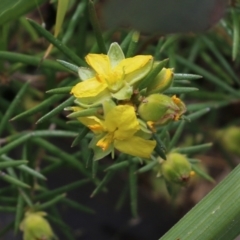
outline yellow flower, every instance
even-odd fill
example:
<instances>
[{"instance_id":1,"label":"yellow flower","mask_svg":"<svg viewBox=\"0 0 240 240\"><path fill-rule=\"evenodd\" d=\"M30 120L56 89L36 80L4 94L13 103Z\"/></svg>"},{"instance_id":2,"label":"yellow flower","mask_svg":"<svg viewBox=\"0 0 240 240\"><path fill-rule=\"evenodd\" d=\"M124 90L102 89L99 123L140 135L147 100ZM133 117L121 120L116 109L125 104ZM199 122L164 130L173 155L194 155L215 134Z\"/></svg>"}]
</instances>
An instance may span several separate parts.
<instances>
[{"instance_id":1,"label":"yellow flower","mask_svg":"<svg viewBox=\"0 0 240 240\"><path fill-rule=\"evenodd\" d=\"M83 99L91 99L95 97L102 97L103 95L109 97L111 96L119 100L130 99L133 90L131 86L140 80L151 70L153 58L151 55L140 55L130 58L125 58L123 53L120 47L117 43L113 43L110 47L107 55L101 54L88 54L85 58L88 64L93 70L86 68L79 68L79 75L81 80L84 80L79 83L72 88L71 92L76 98Z\"/></svg>"},{"instance_id":2,"label":"yellow flower","mask_svg":"<svg viewBox=\"0 0 240 240\"><path fill-rule=\"evenodd\" d=\"M79 118L79 120L96 134L96 138L92 141L91 146L95 151L95 161L105 156L113 151L113 147L120 151L131 155L145 158L149 158L154 148L155 148L156 142L151 140L147 140L136 135L140 128L139 122L137 118L133 107L128 105L119 105L111 108L105 115L105 120L101 120L96 117L89 117Z\"/></svg>"}]
</instances>

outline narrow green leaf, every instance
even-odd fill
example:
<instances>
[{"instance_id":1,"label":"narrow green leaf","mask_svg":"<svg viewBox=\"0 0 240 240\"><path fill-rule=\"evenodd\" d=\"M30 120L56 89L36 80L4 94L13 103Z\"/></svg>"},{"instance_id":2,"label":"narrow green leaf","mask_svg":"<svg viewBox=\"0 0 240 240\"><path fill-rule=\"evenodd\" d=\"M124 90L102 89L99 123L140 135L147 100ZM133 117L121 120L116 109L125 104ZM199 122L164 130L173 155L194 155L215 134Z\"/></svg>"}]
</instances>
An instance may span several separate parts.
<instances>
[{"instance_id":1,"label":"narrow green leaf","mask_svg":"<svg viewBox=\"0 0 240 240\"><path fill-rule=\"evenodd\" d=\"M170 87L170 88L164 91L164 94L180 94L192 92L200 90L198 88L190 87Z\"/></svg>"},{"instance_id":2,"label":"narrow green leaf","mask_svg":"<svg viewBox=\"0 0 240 240\"><path fill-rule=\"evenodd\" d=\"M28 1L30 0L13 1L5 0L1 0L0 3L0 25L3 25L10 21L18 19L21 16L25 14L35 8L39 6L43 3L47 1L46 0Z\"/></svg>"},{"instance_id":3,"label":"narrow green leaf","mask_svg":"<svg viewBox=\"0 0 240 240\"><path fill-rule=\"evenodd\" d=\"M53 205L55 205L59 202L64 198L66 197L66 194L62 194L60 195L55 197L49 201L46 202L39 205L37 205L33 208L36 210L43 210L52 206Z\"/></svg>"},{"instance_id":4,"label":"narrow green leaf","mask_svg":"<svg viewBox=\"0 0 240 240\"><path fill-rule=\"evenodd\" d=\"M23 216L24 202L22 197L19 193L18 198L16 209L16 213L14 225L14 233L17 234L19 229L19 226Z\"/></svg>"},{"instance_id":5,"label":"narrow green leaf","mask_svg":"<svg viewBox=\"0 0 240 240\"><path fill-rule=\"evenodd\" d=\"M155 149L155 150L159 156L165 160L166 160L166 158L165 154L166 148L164 144L161 140L156 133L153 133L153 137L156 141L157 143Z\"/></svg>"},{"instance_id":6,"label":"narrow green leaf","mask_svg":"<svg viewBox=\"0 0 240 240\"><path fill-rule=\"evenodd\" d=\"M7 60L11 62L16 62L23 63L29 65L38 67L43 68L47 68L51 69L55 71L66 71L66 68L64 67L59 63L55 61L46 59L44 60L42 60L42 58L35 56L31 56L14 52L0 51L0 60Z\"/></svg>"},{"instance_id":7,"label":"narrow green leaf","mask_svg":"<svg viewBox=\"0 0 240 240\"><path fill-rule=\"evenodd\" d=\"M73 96L72 96L66 100L62 103L60 104L51 111L46 114L37 121L36 124L42 123L50 119L55 115L59 113L66 107L70 105L74 102L75 97Z\"/></svg>"},{"instance_id":8,"label":"narrow green leaf","mask_svg":"<svg viewBox=\"0 0 240 240\"><path fill-rule=\"evenodd\" d=\"M147 164L136 171L136 173L140 173L138 174L142 173L152 170L154 167L155 166L158 164L158 160L156 159L152 161Z\"/></svg>"},{"instance_id":9,"label":"narrow green leaf","mask_svg":"<svg viewBox=\"0 0 240 240\"><path fill-rule=\"evenodd\" d=\"M240 224L240 186L239 181L240 169L240 164L217 186L202 200L183 217L178 223L163 236L159 240L179 239L190 240L196 239L213 240L221 239L232 240L236 238L240 233L239 222Z\"/></svg>"},{"instance_id":10,"label":"narrow green leaf","mask_svg":"<svg viewBox=\"0 0 240 240\"><path fill-rule=\"evenodd\" d=\"M112 178L114 175L115 171L109 171L109 173L108 171L102 180L94 190L90 196L91 198L97 195L106 185Z\"/></svg>"},{"instance_id":11,"label":"narrow green leaf","mask_svg":"<svg viewBox=\"0 0 240 240\"><path fill-rule=\"evenodd\" d=\"M68 116L66 117L71 118L85 117L90 116L97 115L99 108L87 108L89 109L85 109L80 111L74 112L68 115Z\"/></svg>"},{"instance_id":12,"label":"narrow green leaf","mask_svg":"<svg viewBox=\"0 0 240 240\"><path fill-rule=\"evenodd\" d=\"M68 184L64 186L58 187L60 188L53 189L49 191L47 191L37 195L35 198L35 200L39 200L47 198L52 198L53 196L74 190L90 182L90 180L88 179L85 179L81 180Z\"/></svg>"},{"instance_id":13,"label":"narrow green leaf","mask_svg":"<svg viewBox=\"0 0 240 240\"><path fill-rule=\"evenodd\" d=\"M131 212L133 217L136 218L138 216L137 209L137 174L135 174L136 170L136 166L135 164L131 164L129 167L129 182L130 200Z\"/></svg>"},{"instance_id":14,"label":"narrow green leaf","mask_svg":"<svg viewBox=\"0 0 240 240\"><path fill-rule=\"evenodd\" d=\"M233 42L232 55L232 59L235 60L237 56L239 49L240 30L240 24L239 17L239 13L233 9L232 8L232 13L233 29Z\"/></svg>"},{"instance_id":15,"label":"narrow green leaf","mask_svg":"<svg viewBox=\"0 0 240 240\"><path fill-rule=\"evenodd\" d=\"M175 42L176 44L176 42L179 38L179 36L177 35L173 35L173 36L166 38L164 39L166 39L164 43L162 45L160 49L160 52L164 52L162 51L168 48L168 47L172 47Z\"/></svg>"},{"instance_id":16,"label":"narrow green leaf","mask_svg":"<svg viewBox=\"0 0 240 240\"><path fill-rule=\"evenodd\" d=\"M71 240L76 240L75 235L74 237L73 232L71 228L66 224L65 223L58 215L58 217L54 217L50 215L48 215L48 217L52 223L53 222L55 225L59 226L58 230L62 231L63 235L65 235L66 239Z\"/></svg>"},{"instance_id":17,"label":"narrow green leaf","mask_svg":"<svg viewBox=\"0 0 240 240\"><path fill-rule=\"evenodd\" d=\"M68 22L68 26L63 34L62 42L65 44L66 43L71 39L72 39L75 32L76 32L75 30L77 27L79 36L81 36L81 39L78 39L78 41L83 40L85 36L85 34L82 34L82 30L84 30L85 29L87 14L85 14L86 9L87 5L87 1L85 0L77 4L77 8L76 9L72 15L70 21ZM78 48L81 47L85 47L83 46L82 46L81 42L78 42L79 45ZM81 21L81 24L80 29L78 28Z\"/></svg>"},{"instance_id":18,"label":"narrow green leaf","mask_svg":"<svg viewBox=\"0 0 240 240\"><path fill-rule=\"evenodd\" d=\"M54 36L57 37L61 30L64 19L68 8L69 2L69 0L62 0L58 1L57 11L56 22L54 32Z\"/></svg>"},{"instance_id":19,"label":"narrow green leaf","mask_svg":"<svg viewBox=\"0 0 240 240\"><path fill-rule=\"evenodd\" d=\"M27 117L39 112L40 111L41 111L47 108L53 104L57 102L63 98L65 96L59 95L56 95L52 96L42 102L36 106L16 116L11 119L11 121L13 121L21 119L25 117Z\"/></svg>"},{"instance_id":20,"label":"narrow green leaf","mask_svg":"<svg viewBox=\"0 0 240 240\"><path fill-rule=\"evenodd\" d=\"M27 166L23 165L22 165L18 167L20 170L32 176L42 180L47 180L47 178L39 172Z\"/></svg>"},{"instance_id":21,"label":"narrow green leaf","mask_svg":"<svg viewBox=\"0 0 240 240\"><path fill-rule=\"evenodd\" d=\"M131 43L132 36L134 32L135 31L130 31L127 35L123 40L121 44L120 45L122 50L125 54L126 56L126 53L129 47L130 41Z\"/></svg>"},{"instance_id":22,"label":"narrow green leaf","mask_svg":"<svg viewBox=\"0 0 240 240\"><path fill-rule=\"evenodd\" d=\"M16 204L16 197L15 196L13 197L4 196L0 196L0 202L4 202L8 203L8 205L12 203Z\"/></svg>"},{"instance_id":23,"label":"narrow green leaf","mask_svg":"<svg viewBox=\"0 0 240 240\"><path fill-rule=\"evenodd\" d=\"M28 134L32 137L76 137L77 134L76 133L72 131L58 130L37 130L33 132L29 132Z\"/></svg>"},{"instance_id":24,"label":"narrow green leaf","mask_svg":"<svg viewBox=\"0 0 240 240\"><path fill-rule=\"evenodd\" d=\"M11 212L9 213L14 212L16 211L16 208L15 207L5 206L0 206L0 212Z\"/></svg>"},{"instance_id":25,"label":"narrow green leaf","mask_svg":"<svg viewBox=\"0 0 240 240\"><path fill-rule=\"evenodd\" d=\"M51 94L69 94L72 88L72 86L67 87L69 86L65 87L56 88L46 91L46 93Z\"/></svg>"},{"instance_id":26,"label":"narrow green leaf","mask_svg":"<svg viewBox=\"0 0 240 240\"><path fill-rule=\"evenodd\" d=\"M15 97L13 101L11 103L7 110L3 116L0 123L0 136L4 129L7 123L7 122L16 110L17 109L21 99L24 95L25 94L27 89L29 85L29 84L27 81L22 87Z\"/></svg>"},{"instance_id":27,"label":"narrow green leaf","mask_svg":"<svg viewBox=\"0 0 240 240\"><path fill-rule=\"evenodd\" d=\"M36 42L39 37L35 30L34 29L26 19L24 16L19 19L19 20L23 28L30 36L31 37L31 41Z\"/></svg>"},{"instance_id":28,"label":"narrow green leaf","mask_svg":"<svg viewBox=\"0 0 240 240\"><path fill-rule=\"evenodd\" d=\"M204 52L203 50L200 54L200 56L209 68L210 70L211 71L220 77L227 83L230 85L232 85L234 84L234 80L233 82L232 78L226 71L219 63L219 62L210 55L209 52Z\"/></svg>"},{"instance_id":29,"label":"narrow green leaf","mask_svg":"<svg viewBox=\"0 0 240 240\"><path fill-rule=\"evenodd\" d=\"M89 0L88 2L88 6L90 22L91 22L95 35L98 44L99 50L102 52L100 53L106 54L107 52L106 45L105 47L105 42L102 36L102 34L100 28L99 21L97 17L96 12L95 10L93 1Z\"/></svg>"},{"instance_id":30,"label":"narrow green leaf","mask_svg":"<svg viewBox=\"0 0 240 240\"><path fill-rule=\"evenodd\" d=\"M129 44L127 53L126 54L126 58L128 58L134 56L136 51L138 40L139 42L140 33L136 31L134 32L133 32L131 40Z\"/></svg>"},{"instance_id":31,"label":"narrow green leaf","mask_svg":"<svg viewBox=\"0 0 240 240\"><path fill-rule=\"evenodd\" d=\"M204 151L212 147L212 143L205 143L207 144L202 144L194 146L188 147L176 148L172 151L178 152L184 154L191 154Z\"/></svg>"},{"instance_id":32,"label":"narrow green leaf","mask_svg":"<svg viewBox=\"0 0 240 240\"><path fill-rule=\"evenodd\" d=\"M13 177L8 175L5 173L1 171L0 172L0 179L2 179L7 182L16 186L26 188L30 188L30 186L19 180Z\"/></svg>"},{"instance_id":33,"label":"narrow green leaf","mask_svg":"<svg viewBox=\"0 0 240 240\"><path fill-rule=\"evenodd\" d=\"M65 61L61 60L57 60L57 62L58 62L62 65L69 70L74 72L77 73L78 73L79 67L75 65Z\"/></svg>"},{"instance_id":34,"label":"narrow green leaf","mask_svg":"<svg viewBox=\"0 0 240 240\"><path fill-rule=\"evenodd\" d=\"M30 23L38 33L44 37L57 48L64 54L72 61L77 65L82 66L86 66L85 60L84 62L80 57L79 57L70 49L67 47L61 42L57 39L50 33L38 24L35 22L29 19L28 20Z\"/></svg>"},{"instance_id":35,"label":"narrow green leaf","mask_svg":"<svg viewBox=\"0 0 240 240\"><path fill-rule=\"evenodd\" d=\"M118 163L113 164L104 170L107 171L112 171L121 170L127 167L133 163L139 163L140 159L138 158L133 158L130 160L122 161Z\"/></svg>"},{"instance_id":36,"label":"narrow green leaf","mask_svg":"<svg viewBox=\"0 0 240 240\"><path fill-rule=\"evenodd\" d=\"M202 78L202 76L194 74L178 73L174 73L174 80L197 80L201 78Z\"/></svg>"},{"instance_id":37,"label":"narrow green leaf","mask_svg":"<svg viewBox=\"0 0 240 240\"><path fill-rule=\"evenodd\" d=\"M192 164L196 164L201 162L201 160L193 158L188 158L188 161Z\"/></svg>"},{"instance_id":38,"label":"narrow green leaf","mask_svg":"<svg viewBox=\"0 0 240 240\"><path fill-rule=\"evenodd\" d=\"M193 63L188 61L182 57L178 55L174 56L176 57L177 61L184 65L189 67L192 70L198 73L204 77L209 81L213 83L221 89L233 94L234 96L239 97L240 95L240 93L238 92L223 81L211 73L197 65Z\"/></svg>"},{"instance_id":39,"label":"narrow green leaf","mask_svg":"<svg viewBox=\"0 0 240 240\"><path fill-rule=\"evenodd\" d=\"M98 161L92 161L92 178L94 179L96 177L98 168ZM93 157L92 155L91 157Z\"/></svg>"},{"instance_id":40,"label":"narrow green leaf","mask_svg":"<svg viewBox=\"0 0 240 240\"><path fill-rule=\"evenodd\" d=\"M55 162L51 164L50 164L46 167L41 170L42 173L46 175L51 172L57 169L63 165L64 163L60 161L59 162Z\"/></svg>"},{"instance_id":41,"label":"narrow green leaf","mask_svg":"<svg viewBox=\"0 0 240 240\"><path fill-rule=\"evenodd\" d=\"M224 57L222 53L222 51L218 50L216 46L213 41L212 41L206 37L202 36L202 39L203 41L208 47L218 60L218 64L219 62L222 66L224 70L225 69L228 74L235 80L235 82L239 84L240 82L239 78L235 73L231 65Z\"/></svg>"},{"instance_id":42,"label":"narrow green leaf","mask_svg":"<svg viewBox=\"0 0 240 240\"><path fill-rule=\"evenodd\" d=\"M10 145L11 146L13 142L14 142L13 146L15 144L15 140L18 143L16 140L23 138L27 138L26 139L34 137L76 137L77 135L76 133L71 131L53 130L37 130L33 132L29 131L12 135L4 139L5 140L4 143L9 143L5 146L1 148L5 148L6 147ZM0 148L0 152L2 155L2 152ZM22 140L19 140L21 144ZM24 139L23 140L24 142ZM11 151L11 148L10 149Z\"/></svg>"},{"instance_id":43,"label":"narrow green leaf","mask_svg":"<svg viewBox=\"0 0 240 240\"><path fill-rule=\"evenodd\" d=\"M178 127L168 146L168 151L169 151L175 146L181 135L184 128L185 122L186 121L181 121L181 122Z\"/></svg>"},{"instance_id":44,"label":"narrow green leaf","mask_svg":"<svg viewBox=\"0 0 240 240\"><path fill-rule=\"evenodd\" d=\"M197 166L198 165L192 164L191 163L192 169L193 171L203 178L213 183L216 181L204 171Z\"/></svg>"},{"instance_id":45,"label":"narrow green leaf","mask_svg":"<svg viewBox=\"0 0 240 240\"><path fill-rule=\"evenodd\" d=\"M68 163L81 172L86 176L90 177L91 176L89 172L88 172L80 161L70 154L67 153L49 142L39 138L31 140L34 142L34 143L42 147L46 150L63 160L67 163Z\"/></svg>"},{"instance_id":46,"label":"narrow green leaf","mask_svg":"<svg viewBox=\"0 0 240 240\"><path fill-rule=\"evenodd\" d=\"M91 214L95 214L95 211L90 208L89 208L86 206L78 203L67 198L64 198L62 201L62 202L70 207L71 207L81 212L85 212Z\"/></svg>"},{"instance_id":47,"label":"narrow green leaf","mask_svg":"<svg viewBox=\"0 0 240 240\"><path fill-rule=\"evenodd\" d=\"M88 128L84 126L80 131L76 138L74 140L71 146L72 147L77 146L75 145L79 144L89 131L89 129Z\"/></svg>"},{"instance_id":48,"label":"narrow green leaf","mask_svg":"<svg viewBox=\"0 0 240 240\"><path fill-rule=\"evenodd\" d=\"M1 162L0 163L0 169L2 169L10 167L16 167L23 164L27 164L29 162L25 160L17 160L15 161Z\"/></svg>"},{"instance_id":49,"label":"narrow green leaf","mask_svg":"<svg viewBox=\"0 0 240 240\"><path fill-rule=\"evenodd\" d=\"M33 204L30 198L23 189L19 188L19 192L21 195L23 199L30 208L34 205Z\"/></svg>"},{"instance_id":50,"label":"narrow green leaf","mask_svg":"<svg viewBox=\"0 0 240 240\"><path fill-rule=\"evenodd\" d=\"M204 108L206 109L202 109L193 113L190 114L186 117L192 121L197 119L204 115L210 111L210 108Z\"/></svg>"},{"instance_id":51,"label":"narrow green leaf","mask_svg":"<svg viewBox=\"0 0 240 240\"><path fill-rule=\"evenodd\" d=\"M230 104L231 100L228 100L224 101L215 101L200 103L188 104L187 107L188 111L195 111L208 108L214 109L218 109L218 108L226 106Z\"/></svg>"},{"instance_id":52,"label":"narrow green leaf","mask_svg":"<svg viewBox=\"0 0 240 240\"><path fill-rule=\"evenodd\" d=\"M24 135L23 135L18 138L15 140L9 143L1 148L0 149L0 156L5 153L6 153L12 149L25 142L30 138L30 135L28 134Z\"/></svg>"}]
</instances>

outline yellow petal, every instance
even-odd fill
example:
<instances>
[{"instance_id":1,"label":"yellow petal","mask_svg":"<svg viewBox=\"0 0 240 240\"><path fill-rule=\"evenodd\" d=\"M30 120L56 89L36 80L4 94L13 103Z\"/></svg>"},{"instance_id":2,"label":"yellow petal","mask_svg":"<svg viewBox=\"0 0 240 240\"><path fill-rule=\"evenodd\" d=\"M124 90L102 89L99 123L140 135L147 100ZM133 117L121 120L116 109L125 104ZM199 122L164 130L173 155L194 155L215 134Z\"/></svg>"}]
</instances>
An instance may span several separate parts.
<instances>
[{"instance_id":1,"label":"yellow petal","mask_svg":"<svg viewBox=\"0 0 240 240\"><path fill-rule=\"evenodd\" d=\"M85 58L88 64L94 69L97 74L102 74L104 75L109 73L111 69L110 61L108 56L103 54L88 54Z\"/></svg>"},{"instance_id":2,"label":"yellow petal","mask_svg":"<svg viewBox=\"0 0 240 240\"><path fill-rule=\"evenodd\" d=\"M133 72L143 67L148 63L151 61L152 61L153 57L150 55L138 55L136 56L131 58L127 58L123 60L118 64L114 70L115 71L123 70L125 74L128 74Z\"/></svg>"},{"instance_id":3,"label":"yellow petal","mask_svg":"<svg viewBox=\"0 0 240 240\"><path fill-rule=\"evenodd\" d=\"M86 126L93 132L96 134L101 133L105 131L105 127L103 121L94 116L90 117L82 117L78 118L79 121Z\"/></svg>"},{"instance_id":4,"label":"yellow petal","mask_svg":"<svg viewBox=\"0 0 240 240\"><path fill-rule=\"evenodd\" d=\"M117 140L114 141L114 147L120 151L127 154L143 158L150 158L150 156L156 145L156 142L151 140L146 140L142 138L133 136L135 137L133 137L123 141Z\"/></svg>"},{"instance_id":5,"label":"yellow petal","mask_svg":"<svg viewBox=\"0 0 240 240\"><path fill-rule=\"evenodd\" d=\"M99 82L96 78L91 78L91 79L81 82L76 85L72 88L71 93L77 98L93 97L96 96L102 92L106 89L107 85L104 83Z\"/></svg>"},{"instance_id":6,"label":"yellow petal","mask_svg":"<svg viewBox=\"0 0 240 240\"><path fill-rule=\"evenodd\" d=\"M110 112L106 113L105 122L105 124L109 132L114 132L114 139L118 139L120 140L128 138L133 136L135 132L139 130L140 128L138 120L137 122L136 114L134 108L134 107L127 105L118 105L117 107L113 108Z\"/></svg>"}]
</instances>

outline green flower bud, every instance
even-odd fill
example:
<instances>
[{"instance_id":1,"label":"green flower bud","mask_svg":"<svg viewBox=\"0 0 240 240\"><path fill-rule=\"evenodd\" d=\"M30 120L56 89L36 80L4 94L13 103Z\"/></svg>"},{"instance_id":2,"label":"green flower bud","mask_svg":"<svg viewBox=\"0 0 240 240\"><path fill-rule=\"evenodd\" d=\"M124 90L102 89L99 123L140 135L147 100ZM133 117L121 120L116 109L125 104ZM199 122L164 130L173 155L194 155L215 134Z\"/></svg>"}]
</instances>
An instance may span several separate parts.
<instances>
[{"instance_id":1,"label":"green flower bud","mask_svg":"<svg viewBox=\"0 0 240 240\"><path fill-rule=\"evenodd\" d=\"M138 108L138 113L141 118L146 121L151 122L152 122L157 125L163 125L167 123L172 120L178 120L181 115L186 111L186 108L184 104L180 99L175 96L171 97L161 94L152 94L146 98L142 101Z\"/></svg>"},{"instance_id":2,"label":"green flower bud","mask_svg":"<svg viewBox=\"0 0 240 240\"><path fill-rule=\"evenodd\" d=\"M23 232L24 233L23 240L41 240L39 239L49 240L54 239L54 234L49 223L48 222L44 217L46 214L45 212L26 212L25 216L20 226L20 228Z\"/></svg>"},{"instance_id":3,"label":"green flower bud","mask_svg":"<svg viewBox=\"0 0 240 240\"><path fill-rule=\"evenodd\" d=\"M216 136L220 141L222 145L225 149L231 153L235 154L239 156L240 156L240 147L239 149L240 143L240 127L234 126L232 126L225 129L221 130L216 133Z\"/></svg>"},{"instance_id":4,"label":"green flower bud","mask_svg":"<svg viewBox=\"0 0 240 240\"><path fill-rule=\"evenodd\" d=\"M187 159L184 155L177 153L171 153L167 156L167 160L162 162L161 169L162 174L166 181L167 180L168 182L177 183L175 184L185 185L188 181L191 176L195 174L193 173L195 172L191 171L191 166Z\"/></svg>"},{"instance_id":5,"label":"green flower bud","mask_svg":"<svg viewBox=\"0 0 240 240\"><path fill-rule=\"evenodd\" d=\"M172 83L173 79L173 70L169 68L163 68L160 72L156 77L155 79L151 81L147 88L147 92L148 96L150 94L159 92L159 93L164 91L170 87Z\"/></svg>"}]
</instances>

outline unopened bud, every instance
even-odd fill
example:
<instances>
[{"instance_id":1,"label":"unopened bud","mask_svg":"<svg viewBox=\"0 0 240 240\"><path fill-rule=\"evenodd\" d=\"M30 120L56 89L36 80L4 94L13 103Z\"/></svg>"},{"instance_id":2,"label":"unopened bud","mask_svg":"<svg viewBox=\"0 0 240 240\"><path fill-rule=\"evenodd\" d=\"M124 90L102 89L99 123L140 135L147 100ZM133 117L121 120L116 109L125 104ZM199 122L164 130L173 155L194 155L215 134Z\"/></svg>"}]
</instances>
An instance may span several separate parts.
<instances>
[{"instance_id":1,"label":"unopened bud","mask_svg":"<svg viewBox=\"0 0 240 240\"><path fill-rule=\"evenodd\" d=\"M173 70L169 68L163 68L160 72L156 77L157 78L153 79L147 87L147 93L148 95L154 93L160 93L164 91L170 87L172 83L173 79Z\"/></svg>"},{"instance_id":2,"label":"unopened bud","mask_svg":"<svg viewBox=\"0 0 240 240\"><path fill-rule=\"evenodd\" d=\"M171 154L167 155L167 160L162 162L161 169L162 174L166 181L167 180L168 182L172 182L177 184L184 185L188 182L189 178L193 175L193 172L191 170L191 166L189 162L185 156L181 154L177 153L169 153Z\"/></svg>"},{"instance_id":3,"label":"unopened bud","mask_svg":"<svg viewBox=\"0 0 240 240\"><path fill-rule=\"evenodd\" d=\"M49 223L48 222L44 217L46 214L45 212L26 212L25 216L20 226L20 228L23 232L24 233L23 240L38 240L42 239L46 240L50 240L54 238L54 234Z\"/></svg>"},{"instance_id":4,"label":"unopened bud","mask_svg":"<svg viewBox=\"0 0 240 240\"><path fill-rule=\"evenodd\" d=\"M231 126L227 128L219 131L218 131L216 135L223 146L223 147L231 153L235 154L239 156L240 156L240 147L239 149L240 143L240 127L235 126Z\"/></svg>"},{"instance_id":5,"label":"unopened bud","mask_svg":"<svg viewBox=\"0 0 240 240\"><path fill-rule=\"evenodd\" d=\"M186 111L186 108L184 104L180 99L175 96L171 97L161 94L152 94L146 98L142 100L141 104L139 105L138 112L141 118L146 121L150 121L158 125L163 125L167 123L172 120L178 120L181 115Z\"/></svg>"}]
</instances>

